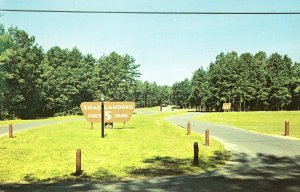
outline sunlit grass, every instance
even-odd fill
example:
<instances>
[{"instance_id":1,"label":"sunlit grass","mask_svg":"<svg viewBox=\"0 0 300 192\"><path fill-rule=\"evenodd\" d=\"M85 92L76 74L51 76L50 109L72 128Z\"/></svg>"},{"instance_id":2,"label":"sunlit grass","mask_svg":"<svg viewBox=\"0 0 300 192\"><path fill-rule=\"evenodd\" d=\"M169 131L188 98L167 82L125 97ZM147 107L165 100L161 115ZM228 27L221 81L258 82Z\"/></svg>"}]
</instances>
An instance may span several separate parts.
<instances>
[{"instance_id":1,"label":"sunlit grass","mask_svg":"<svg viewBox=\"0 0 300 192\"><path fill-rule=\"evenodd\" d=\"M94 124L94 129L90 130L90 125L84 120L45 126L16 133L15 138L11 139L4 137L0 137L0 182L29 182L52 181L60 181L81 179L86 180L112 180L128 178L138 178L142 177L197 173L213 168L218 164L224 162L224 147L220 144L212 139L210 148L203 146L204 140L203 136L196 133L188 136L185 130L177 127L163 120L167 116L183 112L172 113L160 113L152 115L134 115L131 121L123 127L123 124L116 124L113 129L105 129L106 137L101 139L100 124ZM75 172L75 152L79 147L82 152L82 169L84 170L81 176L77 177L72 174ZM193 142L199 142L200 150L200 166L196 167L192 165L193 153Z\"/></svg>"},{"instance_id":2,"label":"sunlit grass","mask_svg":"<svg viewBox=\"0 0 300 192\"><path fill-rule=\"evenodd\" d=\"M210 113L204 114L195 118L200 121L210 122L215 123L232 126L260 133L274 135L282 136L284 133L284 129L285 121L290 121L290 136L293 137L300 138L300 111L280 111L278 112L234 112Z\"/></svg>"}]
</instances>

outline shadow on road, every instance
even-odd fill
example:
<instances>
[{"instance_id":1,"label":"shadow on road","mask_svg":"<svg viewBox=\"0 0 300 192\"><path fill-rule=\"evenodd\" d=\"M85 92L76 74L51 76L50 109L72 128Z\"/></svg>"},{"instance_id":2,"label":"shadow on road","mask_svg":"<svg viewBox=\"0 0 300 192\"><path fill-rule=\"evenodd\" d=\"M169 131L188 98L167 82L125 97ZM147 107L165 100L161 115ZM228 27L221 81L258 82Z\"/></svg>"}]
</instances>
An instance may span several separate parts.
<instances>
[{"instance_id":1,"label":"shadow on road","mask_svg":"<svg viewBox=\"0 0 300 192\"><path fill-rule=\"evenodd\" d=\"M202 174L196 175L187 175L163 177L157 177L140 180L120 181L103 181L95 182L81 181L68 183L66 182L58 182L50 184L44 183L22 184L0 184L0 191L87 191L197 191L214 192L222 191L230 192L241 191L245 192L260 191L285 192L283 191L296 192L300 191L300 156L292 157L278 157L270 155L258 154L251 157L243 153L233 154L232 159L228 164L219 169ZM171 174L181 174L177 166L181 166L183 162L167 157L156 157L152 159L144 159L150 164L155 164L159 165L157 169L142 170L142 174L148 171L154 173L157 171L170 171ZM112 175L105 170L100 170L101 175ZM136 170L131 173L136 176L140 174L139 170ZM175 166L166 167L167 164Z\"/></svg>"}]
</instances>

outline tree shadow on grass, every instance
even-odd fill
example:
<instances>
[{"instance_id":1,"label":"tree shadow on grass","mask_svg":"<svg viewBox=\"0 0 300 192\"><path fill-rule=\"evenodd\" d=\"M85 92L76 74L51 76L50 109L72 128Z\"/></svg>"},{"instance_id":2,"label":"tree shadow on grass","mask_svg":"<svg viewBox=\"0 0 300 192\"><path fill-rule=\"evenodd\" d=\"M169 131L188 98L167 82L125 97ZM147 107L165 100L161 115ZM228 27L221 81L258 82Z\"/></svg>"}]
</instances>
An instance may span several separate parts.
<instances>
[{"instance_id":1,"label":"tree shadow on grass","mask_svg":"<svg viewBox=\"0 0 300 192\"><path fill-rule=\"evenodd\" d=\"M133 176L145 176L149 177L164 176L172 175L187 174L198 172L202 170L206 171L217 166L219 164L224 164L225 160L230 156L228 154L224 154L220 151L216 151L213 156L210 157L209 160L205 160L201 155L199 161L199 166L193 166L193 158L177 158L166 156L158 156L151 158L146 159L142 161L148 165L144 167L134 167L128 168L128 173Z\"/></svg>"},{"instance_id":2,"label":"tree shadow on grass","mask_svg":"<svg viewBox=\"0 0 300 192\"><path fill-rule=\"evenodd\" d=\"M33 175L35 174L29 173L25 175L23 179L25 180L23 181L29 182L33 182L40 181Z\"/></svg>"},{"instance_id":3,"label":"tree shadow on grass","mask_svg":"<svg viewBox=\"0 0 300 192\"><path fill-rule=\"evenodd\" d=\"M182 159L172 158L167 156L163 157L157 156L152 158L146 159L142 161L148 165L145 167L128 167L127 169L129 174L133 176L144 176L151 177L156 176L171 175L175 175L187 173L186 167L191 164L191 159Z\"/></svg>"},{"instance_id":4,"label":"tree shadow on grass","mask_svg":"<svg viewBox=\"0 0 300 192\"><path fill-rule=\"evenodd\" d=\"M123 127L115 127L111 129L120 130L132 129L136 128L132 126L128 127L127 126Z\"/></svg>"},{"instance_id":5,"label":"tree shadow on grass","mask_svg":"<svg viewBox=\"0 0 300 192\"><path fill-rule=\"evenodd\" d=\"M300 192L300 156L290 157L277 156L264 154L259 153L251 156L245 153L236 153L238 154L233 154L231 160L225 165L221 167L203 174L195 175L185 175L170 177L159 177L148 180L143 180L139 182L121 183L118 190L123 191L131 191L135 189L146 191L162 190L167 191L194 191L217 192L240 192L238 191L247 192L263 192L267 191L276 192ZM172 165L172 163L181 163L175 160L165 157L161 158L155 158L147 160L147 161L156 163L157 161L163 165ZM205 169L209 164L204 166ZM165 170L157 170L161 172Z\"/></svg>"},{"instance_id":6,"label":"tree shadow on grass","mask_svg":"<svg viewBox=\"0 0 300 192\"><path fill-rule=\"evenodd\" d=\"M44 179L40 179L34 176L34 174L30 173L26 174L23 178L24 179L22 180L27 182L35 185L41 183L47 183L52 182L50 183L70 182L78 182L95 181L99 180L100 181L113 181L121 179L116 175L112 174L108 169L103 168L99 168L99 169L90 175L88 174L83 170L80 171L82 172L78 175L74 172L68 174L55 177L46 178ZM1 186L1 182L0 184Z\"/></svg>"},{"instance_id":7,"label":"tree shadow on grass","mask_svg":"<svg viewBox=\"0 0 300 192\"><path fill-rule=\"evenodd\" d=\"M87 182L74 182L70 183L62 182L58 182L51 184L40 183L23 185L17 183L11 184L0 185L0 191L76 191L162 191L188 191L223 192L263 192L267 191L274 192L300 192L300 156L290 157L286 157L263 154L250 155L243 153L232 154L231 160L227 164L212 171L209 171L203 174L160 177L149 178L140 180L121 181L107 182L109 181ZM152 170L153 174L166 170L172 172L167 166L174 167L179 167L187 162L191 163L191 159L176 159L169 157L154 157L145 159L145 163L154 164L160 164L161 168L155 168L158 170ZM139 172L139 169L132 169L132 174L136 174L140 175L149 170L143 170L143 172ZM178 169L176 174L183 172ZM100 171L100 175L106 172Z\"/></svg>"},{"instance_id":8,"label":"tree shadow on grass","mask_svg":"<svg viewBox=\"0 0 300 192\"><path fill-rule=\"evenodd\" d=\"M93 172L93 178L91 179L96 180L108 180L112 181L113 180L117 180L118 178L114 173L113 175L110 171L109 173L109 170L102 168L98 169L94 174Z\"/></svg>"}]
</instances>

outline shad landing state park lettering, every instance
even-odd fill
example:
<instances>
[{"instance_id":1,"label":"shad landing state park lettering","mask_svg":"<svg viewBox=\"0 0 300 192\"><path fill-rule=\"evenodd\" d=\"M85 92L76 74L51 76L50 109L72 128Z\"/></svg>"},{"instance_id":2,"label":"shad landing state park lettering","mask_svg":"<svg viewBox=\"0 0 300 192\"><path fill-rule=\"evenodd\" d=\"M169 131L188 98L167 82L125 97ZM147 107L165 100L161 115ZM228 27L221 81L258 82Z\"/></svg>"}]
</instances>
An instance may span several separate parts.
<instances>
[{"instance_id":1,"label":"shad landing state park lettering","mask_svg":"<svg viewBox=\"0 0 300 192\"><path fill-rule=\"evenodd\" d=\"M112 105L111 104L107 105L108 102L104 102L104 110L125 110L125 109L127 110L132 109L130 110L134 109L135 106L133 105L126 105L122 104ZM87 105L85 104L82 106L84 110L101 110L101 102L100 105ZM88 102L83 102L86 103ZM130 102L125 102L128 103ZM109 103L111 103L110 101ZM118 103L120 103L119 101Z\"/></svg>"},{"instance_id":2,"label":"shad landing state park lettering","mask_svg":"<svg viewBox=\"0 0 300 192\"><path fill-rule=\"evenodd\" d=\"M130 119L135 108L135 103L133 102L104 102L104 121L107 122L128 122ZM82 102L80 106L86 120L91 123L101 123L101 102Z\"/></svg>"}]
</instances>

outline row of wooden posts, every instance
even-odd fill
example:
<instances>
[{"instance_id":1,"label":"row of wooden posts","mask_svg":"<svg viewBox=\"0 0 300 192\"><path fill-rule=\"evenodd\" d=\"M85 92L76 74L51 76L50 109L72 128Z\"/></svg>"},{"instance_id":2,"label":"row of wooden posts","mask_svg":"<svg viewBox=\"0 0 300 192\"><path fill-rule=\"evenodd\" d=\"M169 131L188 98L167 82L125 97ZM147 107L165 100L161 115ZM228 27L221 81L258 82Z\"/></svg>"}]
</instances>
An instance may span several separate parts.
<instances>
[{"instance_id":1,"label":"row of wooden posts","mask_svg":"<svg viewBox=\"0 0 300 192\"><path fill-rule=\"evenodd\" d=\"M285 132L284 136L289 136L290 129L289 128L289 121L285 121ZM13 138L13 125L11 124L10 123L8 127L9 131L9 138ZM192 131L191 123L189 121L187 124L187 135L190 135ZM210 145L209 144L209 131L207 128L205 132L206 138L206 142L207 140L206 145ZM91 123L91 129L93 129L93 123ZM208 144L207 143L208 141Z\"/></svg>"},{"instance_id":2,"label":"row of wooden posts","mask_svg":"<svg viewBox=\"0 0 300 192\"><path fill-rule=\"evenodd\" d=\"M289 121L285 121L285 128L284 132L285 130L284 136L289 136L290 130ZM189 121L187 124L187 135L190 135L192 131L191 123ZM208 135L209 134L209 130L207 129L206 128L205 135ZM206 137L207 139L207 136Z\"/></svg>"},{"instance_id":3,"label":"row of wooden posts","mask_svg":"<svg viewBox=\"0 0 300 192\"><path fill-rule=\"evenodd\" d=\"M81 167L81 149L77 149L76 154L76 170L75 175L77 176L81 175L82 172ZM194 157L193 164L195 165L199 165L199 149L198 142L194 142ZM206 129L205 134L205 145L208 146L209 146L209 131L210 130ZM187 134L190 135L191 133L191 126L190 122L188 122L187 127ZM93 127L93 123L91 123L91 130Z\"/></svg>"},{"instance_id":4,"label":"row of wooden posts","mask_svg":"<svg viewBox=\"0 0 300 192\"><path fill-rule=\"evenodd\" d=\"M208 146L209 146L209 129L206 129L205 132L205 145ZM187 124L187 135L190 135L192 130L191 124L189 121Z\"/></svg>"},{"instance_id":5,"label":"row of wooden posts","mask_svg":"<svg viewBox=\"0 0 300 192\"><path fill-rule=\"evenodd\" d=\"M199 149L198 142L194 142L194 157L193 164L197 166L198 164L199 166ZM208 146L209 146L209 129L206 129L205 132L205 145ZM285 121L285 134L283 135L288 136L289 136L289 121ZM187 124L187 135L190 135L192 130L191 124L189 121Z\"/></svg>"},{"instance_id":6,"label":"row of wooden posts","mask_svg":"<svg viewBox=\"0 0 300 192\"><path fill-rule=\"evenodd\" d=\"M79 175L82 173L81 166L81 149L77 149L76 154L76 170L75 175ZM199 149L198 142L194 142L194 159L193 164L195 165L199 165ZM205 134L205 145L208 146L209 146L209 131L210 130L206 129ZM289 136L289 121L285 121L285 136ZM9 138L13 138L13 128L12 124L9 124L8 128L9 130ZM192 130L192 127L190 122L188 122L187 125L187 134L190 135ZM91 124L91 128L93 128L93 124Z\"/></svg>"},{"instance_id":7,"label":"row of wooden posts","mask_svg":"<svg viewBox=\"0 0 300 192\"><path fill-rule=\"evenodd\" d=\"M81 149L77 149L76 154L76 170L75 175L77 176L81 175L82 171L81 168ZM195 165L199 165L199 149L198 142L194 142L194 157L193 164ZM209 131L210 130L206 129L205 134L205 145L208 146L209 146ZM191 133L191 126L190 122L188 122L187 127L187 134L190 135ZM93 127L93 123L91 123L91 130Z\"/></svg>"},{"instance_id":8,"label":"row of wooden posts","mask_svg":"<svg viewBox=\"0 0 300 192\"><path fill-rule=\"evenodd\" d=\"M76 170L75 175L77 176L81 175L82 172L81 167L81 149L77 149L76 154ZM198 142L194 142L194 147L193 145L194 150L194 154L193 165L197 166L198 164L199 166L199 149Z\"/></svg>"},{"instance_id":9,"label":"row of wooden posts","mask_svg":"<svg viewBox=\"0 0 300 192\"><path fill-rule=\"evenodd\" d=\"M194 142L194 156L193 163L195 166L199 165L199 149L198 142ZM205 146L209 146L209 129L206 129L205 132ZM192 127L190 122L188 122L187 125L187 135L190 135L192 131Z\"/></svg>"}]
</instances>

